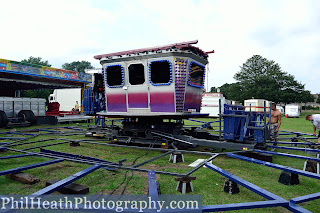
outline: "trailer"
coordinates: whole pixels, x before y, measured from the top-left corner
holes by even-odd
[[[280,106],[278,106],[277,104],[276,109],[280,111],[281,115],[284,115],[285,114],[284,107]]]
[[[223,95],[222,93],[204,93],[203,96],[202,100],[201,111],[199,112],[207,114],[208,113],[210,117],[219,117],[219,100],[221,100],[221,112],[224,113],[224,104],[231,104],[231,101],[227,100]]]
[[[286,117],[291,118],[298,118],[300,116],[301,112],[301,107],[298,105],[293,104],[289,104],[285,106],[285,111]]]
[[[24,122],[31,125],[36,123],[36,117],[39,116],[45,116],[46,114],[46,101],[45,99],[35,98],[26,98],[4,97],[0,97],[0,127],[6,127],[8,124],[13,123],[19,123]]]
[[[264,110],[264,108],[266,108],[266,112],[270,112],[271,102],[267,100],[261,99],[249,99],[244,101],[245,110],[247,111],[258,112],[263,112]]]

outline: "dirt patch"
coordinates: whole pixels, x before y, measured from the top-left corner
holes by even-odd
[[[176,163],[178,164],[169,163],[163,166],[159,166],[155,164],[150,164],[152,163],[148,164],[147,164],[140,168],[151,170],[155,170],[162,171],[165,169],[171,168],[176,169],[185,169],[190,168],[191,171],[191,167],[188,167],[187,165]]]

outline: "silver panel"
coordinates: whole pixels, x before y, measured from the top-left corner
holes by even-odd
[[[31,110],[34,112],[35,116],[45,116],[45,108],[46,110],[45,103],[46,103],[45,99],[33,98],[20,98],[4,97],[0,97],[0,110],[4,111],[6,113],[7,117],[16,117],[20,110]]]

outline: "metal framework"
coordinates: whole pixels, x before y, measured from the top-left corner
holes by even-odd
[[[160,151],[166,152],[135,165],[129,166],[123,166],[121,162],[112,162],[90,157],[71,154],[43,149],[43,147],[59,145],[65,143],[75,143],[98,144],[103,146],[120,147],[128,147],[128,145],[113,144],[105,143],[99,143],[100,139],[86,139],[82,140],[63,138],[63,136],[83,134],[83,129],[76,127],[61,127],[71,131],[67,132],[56,130],[53,128],[35,129],[27,131],[13,131],[0,132],[0,135],[8,136],[13,135],[19,135],[25,137],[17,137],[13,141],[1,143],[0,150],[4,151],[7,150],[18,152],[23,154],[0,157],[0,160],[33,156],[52,160],[43,162],[1,171],[0,175],[8,174],[61,162],[66,161],[82,163],[91,165],[90,167],[58,182],[34,193],[29,196],[37,196],[49,194],[85,176],[98,169],[103,169],[112,170],[119,169],[143,172],[148,172],[149,194],[158,200],[158,192],[155,174],[161,174],[179,177],[185,177],[190,175],[205,165],[212,170],[262,196],[268,200],[252,202],[202,206],[202,212],[226,211],[233,210],[261,208],[274,207],[281,206],[293,212],[310,212],[297,204],[306,202],[320,198],[320,192],[290,199],[289,201],[282,198],[259,187],[230,173],[220,168],[209,162],[220,155],[225,155],[229,157],[265,166],[306,176],[311,178],[320,179],[320,175],[313,173],[284,166],[238,155],[237,152],[216,153],[182,150],[178,150],[173,143],[173,149],[165,149],[149,147],[129,146],[130,148]],[[177,151],[187,153],[206,155],[211,156],[196,167],[185,173],[177,173],[161,171],[151,171],[147,169],[141,169],[140,167]],[[282,131],[281,135],[295,135],[290,139],[295,139],[295,141],[289,142],[278,142],[279,144],[290,145],[294,145],[313,146],[314,142],[305,140],[313,139],[308,134],[293,132],[288,132]],[[320,162],[319,158],[263,150],[257,149],[253,149],[254,152],[259,153],[314,161]],[[295,150],[312,153],[319,153],[320,150],[309,148],[303,148],[284,146],[267,146],[271,148]],[[64,142],[53,143],[22,149],[15,149],[14,147],[30,144],[53,141],[60,140]],[[27,141],[41,135],[60,135],[53,139]],[[40,148],[40,152],[34,152],[27,151],[37,149]],[[306,142],[296,142],[298,139]],[[265,143],[275,143],[270,140]]]

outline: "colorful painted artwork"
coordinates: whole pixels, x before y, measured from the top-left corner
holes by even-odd
[[[0,61],[0,70],[6,70],[7,68],[7,63],[3,62]]]
[[[11,71],[20,72],[26,73],[37,74],[41,74],[41,68],[40,68],[29,66],[19,64],[15,64],[11,63]]]
[[[65,79],[78,80],[82,81],[91,82],[92,80],[91,75],[89,74],[83,73],[79,73],[75,71],[71,71],[42,66],[28,64],[19,62],[2,59],[0,59],[0,70],[4,70],[18,72],[37,75],[43,75],[45,76],[58,78]]]
[[[68,79],[79,80],[78,76],[78,72],[63,70],[51,68],[43,68],[43,75],[52,77],[63,78]]]

